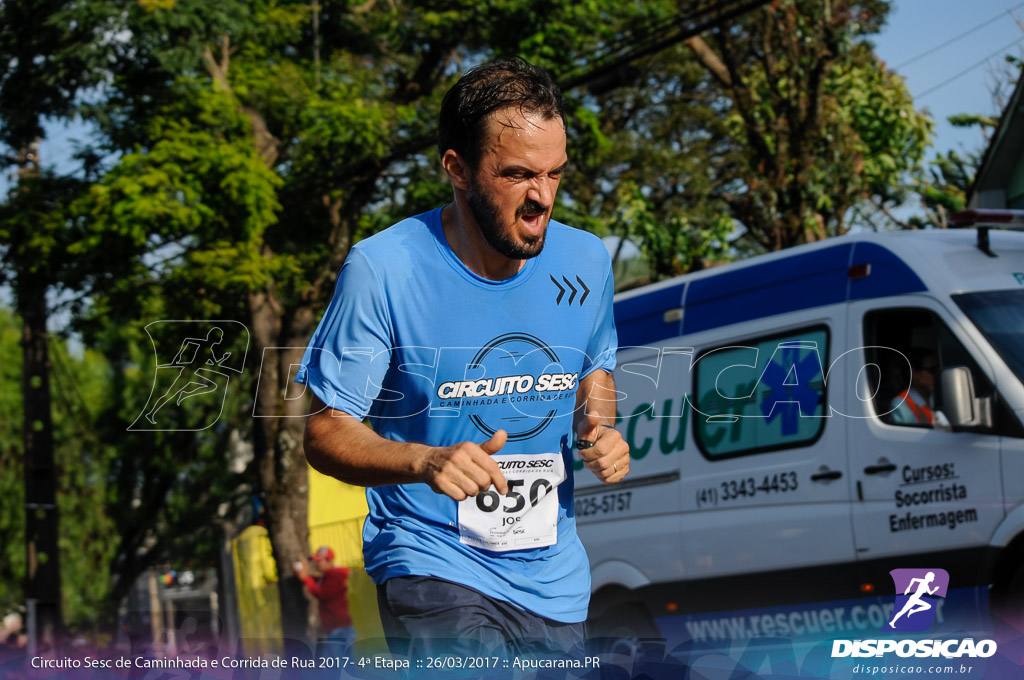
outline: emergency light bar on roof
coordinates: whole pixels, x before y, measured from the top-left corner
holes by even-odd
[[[990,248],[988,232],[990,228],[1007,229],[1024,229],[1024,210],[971,209],[958,212],[953,215],[949,226],[955,228],[968,228],[973,227],[977,229],[978,237],[977,247],[992,258],[997,256]]]

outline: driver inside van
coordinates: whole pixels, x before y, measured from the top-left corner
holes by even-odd
[[[937,375],[940,369],[936,352],[922,347],[914,347],[908,354],[911,369],[910,386],[892,398],[891,404],[890,423],[897,425],[905,425],[934,428],[947,431],[951,429],[947,418],[935,405]]]

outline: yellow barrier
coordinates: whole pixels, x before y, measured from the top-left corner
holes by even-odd
[[[379,617],[376,593],[376,588],[364,568],[361,535],[364,518],[354,518],[321,525],[310,528],[310,545],[312,550],[321,545],[329,545],[335,552],[335,564],[350,568],[348,595],[349,608],[357,634],[357,640],[384,637]]]
[[[252,649],[247,648],[243,651],[249,655],[279,655],[283,652],[280,602],[277,584],[277,574],[267,530],[261,526],[250,526],[232,542],[232,553],[236,580],[240,627],[240,636]]]
[[[375,587],[364,569],[361,533],[367,510],[364,490],[325,476],[309,469],[309,532],[310,554],[321,545],[329,545],[335,551],[335,564],[348,567],[350,571],[348,595],[349,606],[358,641],[382,639],[383,635],[378,612]],[[254,654],[280,654],[282,633],[276,568],[268,535],[265,527],[253,526],[243,531],[232,543],[242,638],[259,642],[260,649],[245,651]]]

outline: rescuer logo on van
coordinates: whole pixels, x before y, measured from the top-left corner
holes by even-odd
[[[896,594],[893,615],[882,631],[915,632],[925,630],[933,624],[935,619],[935,597],[946,597],[949,580],[949,574],[943,569],[894,569],[889,572],[895,584]]]
[[[932,568],[928,569],[896,569],[889,571],[897,591],[890,621],[880,630],[884,632],[919,632],[934,624],[936,597],[946,597],[950,577],[944,569]],[[994,640],[983,640],[947,638],[943,639],[905,639],[833,640],[831,657],[880,657],[888,653],[894,653],[900,657],[985,658],[993,656],[998,649]]]

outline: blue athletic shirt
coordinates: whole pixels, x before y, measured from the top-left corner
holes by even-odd
[[[568,478],[558,486],[557,542],[549,546],[499,552],[460,542],[458,503],[421,483],[367,488],[369,512],[363,531],[365,567],[376,584],[401,575],[431,576],[459,583],[549,619],[573,624],[586,619],[590,588],[589,563],[576,531],[573,503],[572,425],[578,381],[594,370],[613,371],[617,341],[612,312],[613,284],[610,259],[602,242],[593,235],[550,220],[543,250],[511,278],[496,282],[476,275],[459,260],[446,242],[439,208],[401,222],[355,245],[341,269],[334,296],[307,349],[295,381],[307,384],[325,404],[360,419],[368,417],[376,433],[391,440],[445,446],[465,441],[484,443],[498,428],[508,431],[508,443],[494,456],[552,453],[560,455]],[[493,495],[480,507],[515,506],[511,498]]]

